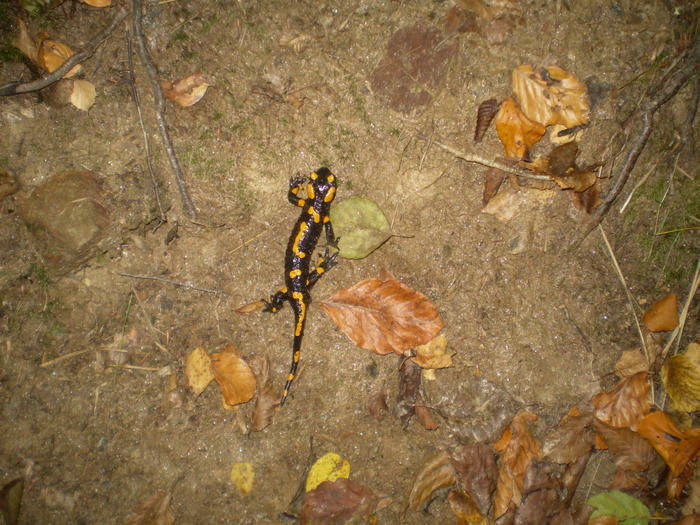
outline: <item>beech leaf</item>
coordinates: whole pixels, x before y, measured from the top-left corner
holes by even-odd
[[[374,278],[362,281],[348,288],[339,291],[320,304],[338,327],[359,346],[381,355],[393,352],[399,354],[417,345],[426,343],[435,337],[445,325],[435,307],[423,294],[396,280],[383,280]]]
[[[594,396],[592,401],[595,408],[595,416],[599,419],[616,427],[628,427],[635,431],[638,424],[648,412],[651,406],[650,390],[648,380],[648,374],[644,371],[629,377],[621,380],[617,387],[609,392],[603,392]]]
[[[597,494],[586,501],[587,504],[597,509],[591,516],[591,519],[603,516],[612,516],[619,520],[620,525],[647,525],[651,516],[649,509],[638,499],[623,492],[616,490]]]
[[[692,428],[682,432],[678,429],[671,418],[665,412],[657,411],[647,415],[639,425],[639,434],[646,438],[669,467],[674,478],[680,476],[690,461],[694,459],[700,450],[700,428]]]
[[[669,331],[674,329],[678,326],[679,322],[677,303],[677,298],[676,294],[672,294],[653,303],[651,307],[643,316],[643,323],[650,331],[655,332]]]
[[[666,391],[672,400],[671,409],[688,412],[700,410],[700,344],[691,343],[684,354],[678,354],[667,359],[661,370],[661,376]]]
[[[370,525],[376,523],[376,518],[374,514],[377,509],[381,499],[368,488],[349,479],[340,478],[335,481],[324,481],[315,489],[305,493],[303,497],[300,523],[319,525],[334,525],[343,523],[364,524]]]
[[[546,130],[544,125],[529,118],[522,112],[517,104],[512,98],[508,97],[503,102],[496,117],[496,128],[498,136],[504,147],[507,157],[515,159],[528,158],[530,149],[544,136]]]
[[[221,352],[211,354],[211,371],[214,377],[221,389],[224,402],[228,405],[233,406],[247,402],[252,398],[255,392],[256,384],[255,378],[248,364],[242,357],[239,351],[233,345],[229,344]]]
[[[392,236],[391,226],[387,218],[377,204],[370,200],[359,196],[355,196],[343,200],[331,208],[330,216],[336,236],[340,238],[339,245],[340,256],[345,258],[356,259],[364,258],[374,251]]]
[[[438,489],[452,485],[456,482],[455,471],[451,461],[450,455],[445,451],[440,451],[429,458],[414,478],[408,500],[408,508],[417,511],[422,509],[430,502],[433,492]]]

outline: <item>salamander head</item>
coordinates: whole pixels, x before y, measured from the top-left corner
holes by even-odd
[[[333,175],[329,169],[325,167],[322,167],[310,174],[310,183],[313,187],[316,198],[322,198],[324,202],[329,203],[334,199],[337,185],[337,178]]]

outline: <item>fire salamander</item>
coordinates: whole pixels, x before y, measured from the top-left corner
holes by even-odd
[[[285,256],[285,286],[272,296],[269,301],[263,299],[265,311],[275,313],[281,309],[288,300],[295,314],[295,324],[292,362],[279,406],[284,405],[297,370],[308,307],[311,301],[310,290],[322,275],[336,264],[337,252],[330,256],[328,248],[318,260],[313,270],[310,267],[310,260],[324,228],[328,245],[337,249],[337,243],[329,217],[330,207],[336,193],[336,178],[327,168],[323,167],[311,173],[307,181],[305,177],[297,176],[290,179],[288,198],[290,203],[304,209],[291,232]],[[306,182],[307,199],[298,195]]]

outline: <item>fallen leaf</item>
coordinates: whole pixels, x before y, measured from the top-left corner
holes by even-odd
[[[207,89],[210,85],[206,80],[205,75],[201,72],[196,72],[174,82],[170,81],[165,81],[161,82],[164,97],[183,107],[191,106],[198,102],[204,95]]]
[[[615,366],[615,374],[622,378],[629,377],[641,372],[649,372],[649,363],[646,357],[642,352],[641,347],[624,351],[618,360]]]
[[[438,489],[452,485],[456,482],[455,470],[453,468],[450,455],[445,451],[440,451],[429,458],[424,464],[413,480],[410,493],[408,499],[408,508],[412,510],[418,511],[422,509],[430,502],[433,492]]]
[[[427,430],[436,430],[438,427],[437,423],[434,420],[431,413],[429,408],[425,404],[420,392],[419,392],[417,396],[415,408],[415,412],[417,421]]]
[[[235,310],[235,313],[242,315],[246,315],[257,312],[261,311],[266,307],[262,300],[257,300],[242,306]]]
[[[522,501],[515,511],[515,523],[532,524],[573,523],[567,504],[560,495],[562,486],[561,481],[553,474],[554,465],[548,462],[536,461],[528,465],[523,482],[522,495]]]
[[[360,484],[348,479],[341,478],[335,481],[324,481],[316,488],[305,493],[303,497],[300,519],[300,524],[319,525],[333,525],[346,523],[374,525],[377,521],[375,514],[381,500],[374,492]]]
[[[594,447],[595,433],[592,427],[593,419],[591,413],[587,413],[583,415],[567,415],[548,435],[543,444],[543,452],[545,456],[560,464],[565,464],[574,462],[580,457],[587,453]]]
[[[415,413],[418,402],[420,385],[422,376],[420,367],[411,361],[402,359],[399,363],[399,384],[397,402],[395,409],[395,415],[400,421],[403,428],[407,427],[412,417]]]
[[[96,90],[94,85],[86,80],[78,79],[73,79],[73,86],[70,98],[70,102],[77,108],[83,111],[87,111],[94,105],[96,98]]]
[[[616,427],[628,427],[632,430],[636,430],[638,424],[648,412],[651,406],[650,390],[647,372],[641,372],[630,377],[621,380],[617,387],[609,392],[603,392],[595,395],[592,400],[595,410],[594,414],[599,419]]]
[[[269,368],[269,357],[258,355],[252,355],[248,358],[248,362],[256,381],[256,389],[255,402],[251,419],[250,427],[251,431],[261,431],[269,425],[279,405],[279,396],[270,381]]]
[[[588,122],[589,118],[590,108],[585,87],[572,75],[557,66],[547,66],[536,71],[532,66],[522,65],[514,69],[512,76],[513,90],[520,104],[520,108],[528,118],[545,126],[560,124],[567,128],[571,128]]]
[[[211,371],[215,379],[221,388],[223,399],[227,405],[236,405],[244,403],[250,400],[253,396],[255,392],[256,384],[255,378],[248,364],[242,357],[239,351],[233,345],[229,344],[218,353],[211,354]]]
[[[211,368],[211,358],[207,352],[203,347],[198,347],[188,355],[185,371],[190,389],[192,390],[195,396],[199,396],[206,388],[214,378]]]
[[[330,214],[335,234],[339,238],[338,245],[341,257],[353,259],[362,259],[374,251],[392,236],[391,225],[380,207],[371,200],[358,196],[354,196],[343,200],[331,208]]]
[[[24,54],[32,63],[37,64],[39,63],[38,54],[39,42],[30,33],[24,20],[18,18],[16,19],[17,29],[17,34],[11,43]]]
[[[486,517],[478,508],[466,492],[462,491],[452,490],[448,495],[447,500],[453,513],[461,520],[460,523],[472,525],[491,525],[493,522]]]
[[[638,433],[625,428],[619,428],[608,425],[595,418],[593,425],[596,431],[606,443],[613,463],[619,469],[634,472],[641,472],[646,470],[655,456],[654,451],[647,440]]]
[[[651,332],[658,332],[669,331],[675,329],[679,323],[677,303],[677,298],[676,294],[671,294],[666,297],[655,302],[647,312],[643,315],[643,323]]]
[[[482,443],[473,443],[453,449],[450,454],[454,470],[460,486],[480,512],[486,515],[491,505],[491,499],[497,483],[498,471],[496,464],[496,455],[492,448]]]
[[[690,412],[700,410],[700,366],[697,361],[700,356],[700,344],[694,343],[688,347],[685,353],[672,356],[668,358],[661,368],[661,375],[665,390],[671,399],[671,406],[672,410]]]
[[[433,304],[421,293],[396,280],[367,279],[340,291],[320,303],[338,327],[359,346],[381,355],[393,352],[399,354],[417,345],[426,343],[435,337],[445,325]]]
[[[515,159],[528,159],[530,150],[545,134],[545,126],[527,117],[520,109],[517,104],[512,98],[508,97],[503,102],[496,117],[496,128],[498,136],[504,147],[507,157]]]
[[[482,206],[486,206],[497,193],[502,183],[506,176],[506,173],[501,170],[493,168],[489,168],[484,177],[484,188],[482,196]]]
[[[656,411],[647,415],[639,425],[639,434],[646,438],[669,467],[674,478],[680,476],[690,461],[694,459],[700,450],[700,428],[694,428],[681,432],[666,413],[661,411]]]
[[[511,436],[507,443],[503,444],[501,450],[497,485],[493,503],[495,517],[500,517],[507,511],[512,503],[517,507],[521,502],[523,483],[527,467],[532,459],[538,459],[541,455],[541,447],[539,443],[532,435],[528,426],[537,422],[537,416],[529,413],[521,413],[516,416],[510,426]]]
[[[417,345],[414,349],[415,356],[410,359],[424,369],[437,369],[446,368],[454,366],[452,361],[452,357],[455,353],[446,354],[447,338],[445,334],[439,334],[429,342],[423,345]]]
[[[367,406],[370,416],[374,419],[380,421],[383,419],[385,414],[388,410],[387,400],[388,396],[384,382],[382,385],[369,394],[368,399]]]
[[[46,39],[41,42],[38,54],[38,64],[50,73],[57,69],[69,58],[74,54],[71,48],[64,44]],[[62,78],[69,78],[73,77],[81,71],[82,67],[79,63],[68,72]]]
[[[588,190],[599,180],[596,171],[581,171],[575,170],[561,176],[553,176],[552,179],[563,189],[569,189],[579,193]]]
[[[252,464],[248,462],[238,462],[233,464],[230,475],[230,479],[242,494],[246,495],[250,493],[253,487],[255,473]]]
[[[649,509],[638,499],[623,492],[616,490],[599,493],[587,500],[586,504],[596,508],[591,517],[593,519],[604,516],[611,516],[620,521],[621,525],[646,525],[651,517]]]
[[[80,0],[83,2],[93,7],[107,7],[111,5],[111,0]]]
[[[175,517],[170,505],[172,496],[171,494],[165,491],[158,491],[143,500],[140,504],[129,516],[127,520],[127,525],[172,525],[175,521]]]
[[[6,483],[0,490],[0,514],[4,519],[5,525],[17,525],[20,511],[24,485],[24,480],[21,478],[16,478]]]
[[[475,132],[474,139],[474,143],[481,143],[492,121],[498,112],[501,104],[495,99],[490,99],[481,103],[478,108],[477,113]]]
[[[308,492],[316,489],[319,485],[325,481],[335,481],[340,478],[349,478],[350,472],[350,465],[348,461],[342,459],[340,455],[333,452],[329,452],[317,460],[313,465],[310,470],[306,480],[305,489]]]

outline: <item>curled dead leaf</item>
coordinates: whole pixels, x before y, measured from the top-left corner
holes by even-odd
[[[96,98],[96,90],[94,85],[86,80],[78,79],[73,79],[73,87],[71,92],[70,101],[75,107],[83,111],[87,111],[94,105]]]
[[[671,294],[666,297],[655,302],[647,312],[643,315],[643,323],[650,331],[655,332],[669,331],[674,329],[678,326],[679,322],[677,303],[677,298],[676,294]]]
[[[33,63],[38,64],[39,62],[38,54],[39,50],[39,43],[35,37],[30,32],[24,20],[19,17],[16,21],[18,30],[16,35],[12,42],[13,45]]]
[[[233,345],[229,344],[223,348],[221,352],[211,354],[211,371],[214,377],[221,389],[225,403],[233,406],[244,403],[252,399],[255,392],[256,384],[255,378],[249,366],[240,353]]]
[[[38,54],[38,64],[50,73],[57,69],[69,58],[74,54],[73,50],[65,44],[47,39],[41,42]],[[83,69],[79,63],[63,76],[65,78],[71,78],[78,74]]]
[[[496,487],[498,472],[496,464],[496,455],[493,448],[481,443],[472,443],[459,447],[451,451],[452,465],[455,470],[458,482],[470,499],[483,514],[487,514],[491,504],[492,495]]]
[[[648,440],[669,467],[673,476],[677,477],[681,475],[688,465],[697,455],[700,450],[700,428],[691,428],[684,432],[678,429],[669,415],[661,411],[656,411],[647,415],[639,424],[639,434]]]
[[[440,334],[429,342],[423,345],[419,345],[414,348],[415,355],[412,359],[416,364],[425,369],[436,369],[445,368],[453,366],[452,357],[455,353],[446,353],[447,338],[444,334]]]
[[[250,431],[260,431],[267,427],[271,422],[279,405],[279,396],[270,381],[269,368],[269,357],[258,355],[251,355],[248,359],[249,364],[256,381],[256,392],[254,408],[251,416]]]
[[[545,126],[529,118],[522,112],[517,104],[512,98],[508,97],[503,102],[496,117],[496,128],[498,136],[504,147],[507,157],[516,159],[529,158],[529,154],[531,147],[540,140],[545,133]]]
[[[650,390],[647,372],[641,372],[630,377],[621,380],[617,387],[609,392],[603,392],[595,395],[592,400],[595,410],[594,414],[599,419],[616,427],[628,427],[632,430],[636,430],[639,423],[648,412],[651,406]]]
[[[303,495],[300,523],[327,525],[343,523],[376,523],[375,513],[383,499],[368,488],[349,479],[341,478],[334,481],[324,481],[316,488]]]
[[[207,81],[205,75],[201,72],[196,72],[174,82],[170,81],[163,81],[161,84],[165,98],[173,101],[182,107],[187,107],[195,104],[203,97],[207,89],[210,85]]]
[[[421,293],[396,280],[367,279],[340,291],[320,303],[326,312],[340,329],[359,346],[381,355],[393,352],[399,354],[412,347],[426,343],[435,337],[445,325],[433,304]]]
[[[408,499],[408,508],[417,511],[423,509],[431,499],[433,492],[438,489],[452,485],[456,482],[455,470],[452,464],[450,455],[445,451],[440,451],[428,459],[416,475],[413,481]]]

